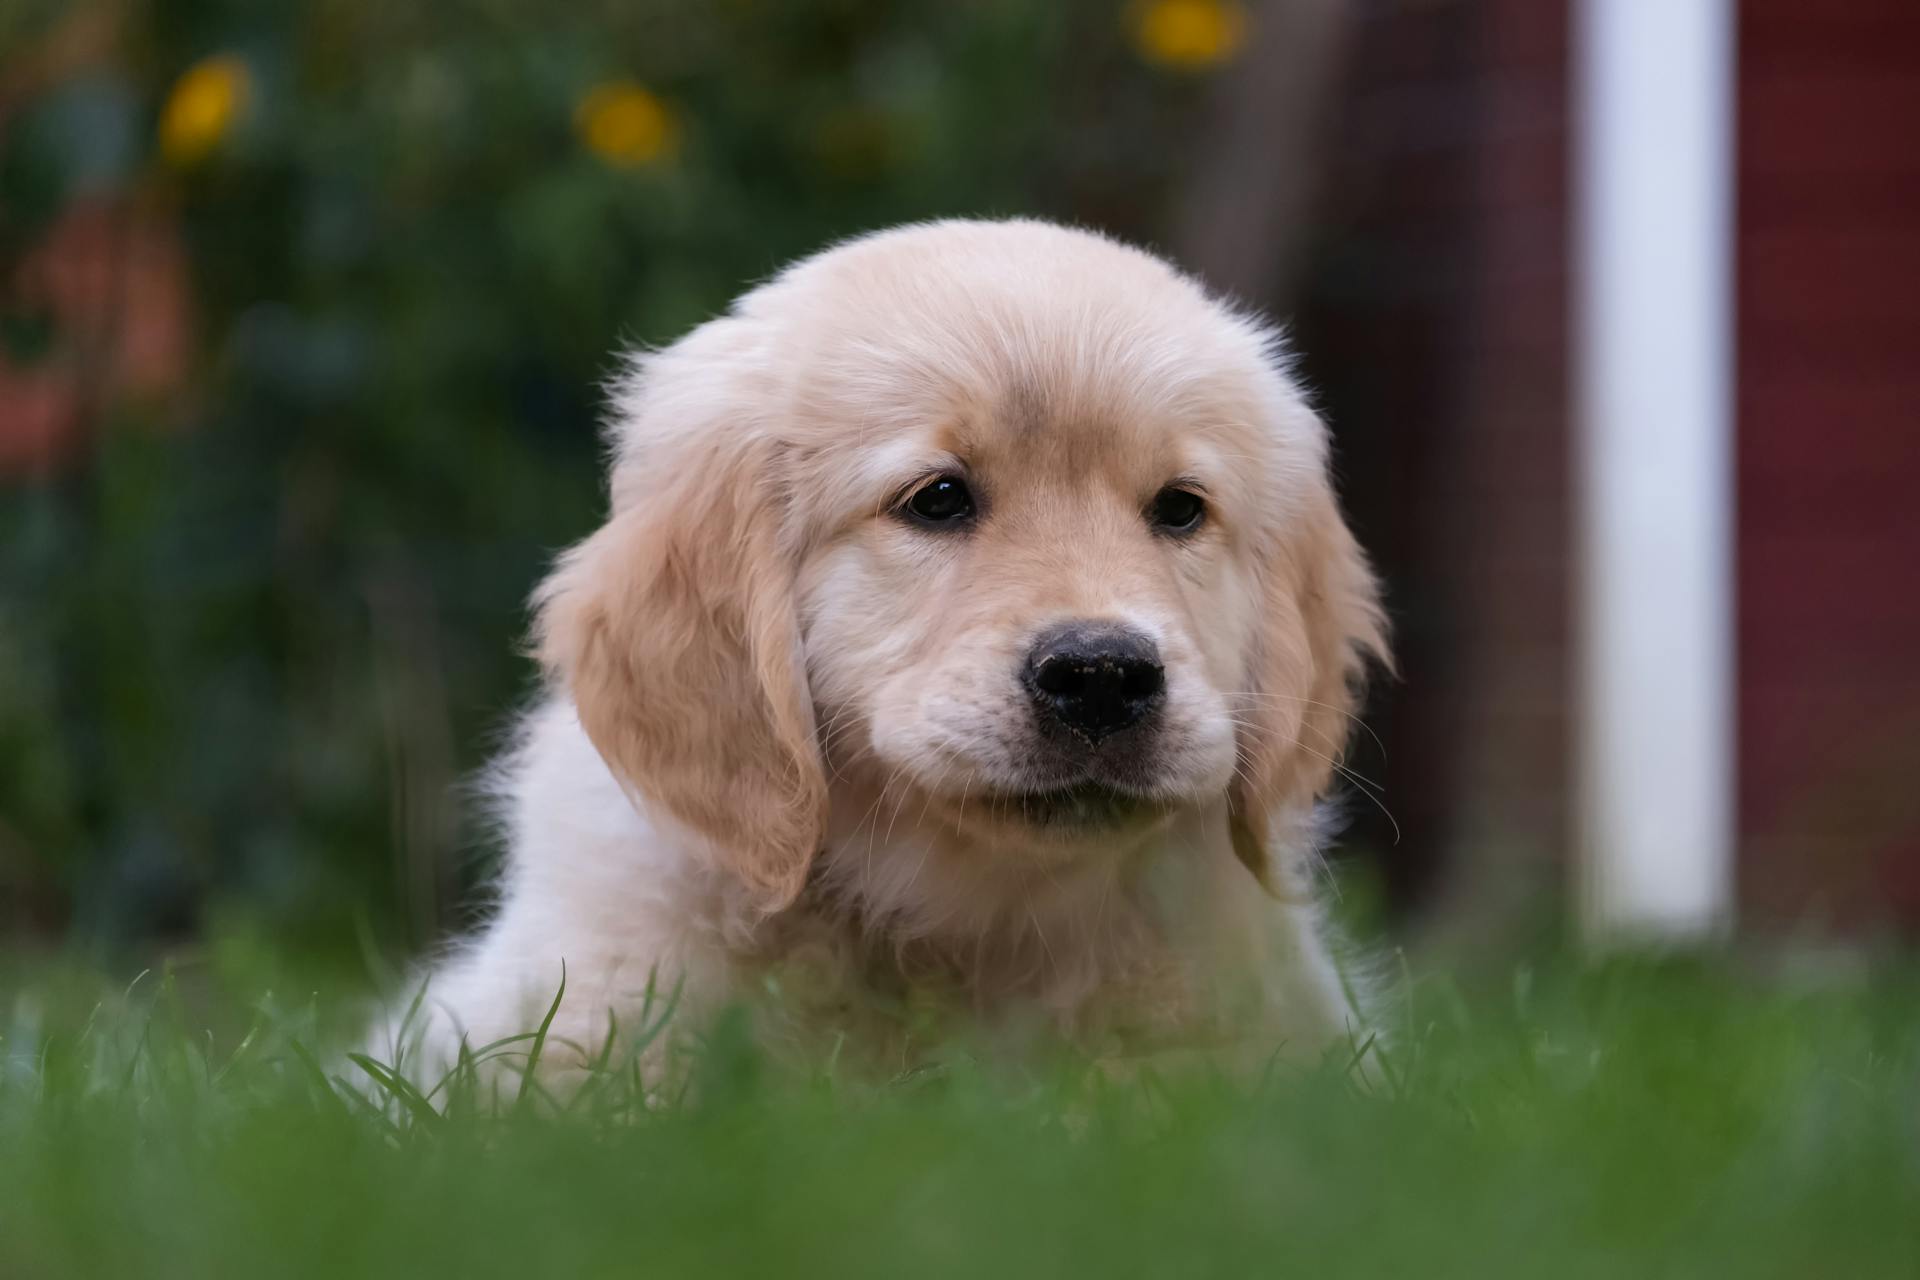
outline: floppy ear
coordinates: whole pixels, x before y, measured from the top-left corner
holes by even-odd
[[[619,779],[710,842],[716,859],[774,912],[790,904],[799,893],[824,833],[827,788],[804,671],[793,597],[794,567],[781,547],[781,491],[770,446],[723,444],[728,428],[719,428],[669,461],[674,480],[622,509],[617,476],[615,510],[606,525],[567,554],[537,593],[536,652],[552,677],[570,691],[587,734]]]
[[[1240,766],[1231,797],[1233,850],[1270,892],[1279,893],[1283,884],[1271,865],[1272,852],[1288,821],[1304,817],[1330,782],[1349,735],[1352,711],[1359,701],[1369,659],[1388,664],[1386,622],[1373,575],[1328,489],[1320,485],[1303,519],[1285,544],[1268,553],[1258,640],[1248,668],[1251,691],[1241,715]]]

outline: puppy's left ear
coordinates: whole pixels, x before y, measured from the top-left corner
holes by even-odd
[[[1270,892],[1281,893],[1284,884],[1272,861],[1289,823],[1304,818],[1330,783],[1347,741],[1370,661],[1388,665],[1387,626],[1375,579],[1328,486],[1320,484],[1291,534],[1268,553],[1259,636],[1247,670],[1251,692],[1240,710],[1239,772],[1231,795],[1231,824],[1234,852]]]

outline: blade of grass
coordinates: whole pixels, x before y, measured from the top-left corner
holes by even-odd
[[[534,1035],[515,1102],[516,1110],[525,1103],[533,1087],[534,1076],[543,1054],[548,1036],[565,994],[567,982],[566,962],[562,959],[560,982],[554,997]]]
[[[364,1054],[352,1053],[347,1057],[387,1092],[388,1096],[398,1102],[415,1121],[430,1132],[438,1131],[443,1117],[414,1085],[396,1071]]]

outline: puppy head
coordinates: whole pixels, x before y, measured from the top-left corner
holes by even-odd
[[[1366,654],[1382,652],[1375,588],[1328,488],[1324,431],[1284,372],[1274,334],[1222,308],[1157,259],[1081,232],[1017,222],[927,224],[855,241],[802,263],[673,347],[643,360],[621,396],[610,521],[564,560],[539,594],[540,655],[573,696],[588,734],[623,781],[708,841],[715,857],[774,909],[792,900],[827,834],[832,800],[907,808],[983,858],[1044,858],[1123,846],[1185,807],[1227,804],[1237,853],[1263,881],[1275,821],[1308,805],[1329,780]]]

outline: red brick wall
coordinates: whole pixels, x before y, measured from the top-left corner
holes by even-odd
[[[1334,427],[1346,499],[1360,535],[1387,574],[1404,679],[1376,696],[1370,718],[1387,742],[1386,756],[1360,742],[1357,767],[1381,781],[1400,834],[1363,798],[1352,803],[1357,841],[1382,849],[1397,902],[1474,931],[1490,920],[1537,921],[1541,897],[1562,886],[1568,812],[1567,97],[1567,13],[1541,0],[1428,0],[1423,4],[1361,3],[1347,88],[1335,121],[1321,242],[1300,321],[1301,345]]]
[[[1750,920],[1778,927],[1920,925],[1920,462],[1920,4],[1905,0],[1812,4],[1800,0],[1744,0],[1740,7],[1738,271],[1738,530],[1741,895]]]
[[[1418,5],[1362,3],[1350,79],[1338,114],[1326,203],[1332,234],[1317,250],[1300,326],[1309,371],[1320,384],[1342,448],[1349,508],[1391,580],[1406,673],[1373,707],[1389,758],[1361,753],[1404,834],[1384,855],[1403,905],[1456,905],[1469,920],[1522,912],[1563,875],[1570,794],[1568,344],[1568,6],[1531,0],[1434,0]],[[1920,4],[1910,0],[1741,0],[1737,117],[1737,624],[1741,912],[1756,927],[1920,928],[1920,483]],[[1386,847],[1393,828],[1362,800],[1355,807],[1360,842]]]

